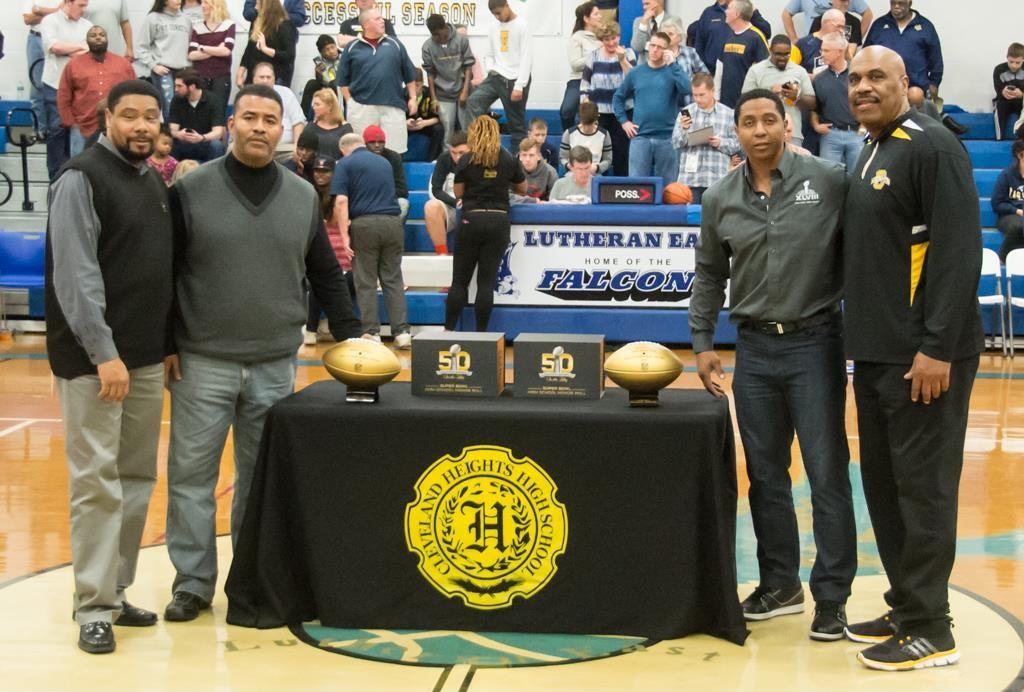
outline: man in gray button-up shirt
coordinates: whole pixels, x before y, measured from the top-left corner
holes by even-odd
[[[846,178],[842,168],[815,158],[796,156],[785,148],[785,110],[779,95],[767,90],[754,90],[741,95],[734,113],[738,138],[748,161],[704,193],[694,290],[688,311],[700,378],[710,393],[724,397],[722,365],[712,348],[715,324],[724,302],[726,282],[731,278],[730,319],[738,325],[733,393],[750,483],[750,506],[758,547],[760,585],[742,604],[747,620],[761,620],[804,611],[804,596],[799,576],[800,544],[792,498],[789,470],[794,430],[797,434],[812,495],[813,528],[817,553],[809,584],[817,607],[809,636],[819,640],[841,640],[846,622],[844,609],[856,568],[855,531],[848,471],[849,453],[845,430],[845,363],[842,349],[840,249]]]

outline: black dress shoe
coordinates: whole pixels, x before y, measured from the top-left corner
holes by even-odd
[[[115,642],[112,627],[109,622],[96,621],[80,626],[80,634],[78,645],[81,650],[91,654],[109,653],[115,651]]]
[[[124,600],[121,612],[114,621],[114,625],[133,627],[145,627],[155,625],[158,619],[156,613],[132,605]]]
[[[173,600],[166,607],[164,616],[166,621],[190,621],[195,619],[201,610],[209,608],[210,604],[194,594],[184,591],[174,592]]]
[[[956,135],[961,136],[969,131],[969,127],[958,122],[948,115],[944,115],[941,120],[944,126]]]

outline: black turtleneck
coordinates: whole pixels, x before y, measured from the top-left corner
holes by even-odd
[[[258,168],[251,167],[242,163],[229,151],[225,157],[226,170],[232,181],[254,206],[258,206],[269,194],[276,183],[279,173],[278,168],[272,160],[268,165]]]

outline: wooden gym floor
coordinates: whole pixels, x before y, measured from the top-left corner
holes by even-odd
[[[984,354],[973,396],[961,490],[958,551],[950,597],[962,659],[958,666],[899,674],[870,672],[856,662],[857,644],[811,642],[806,635],[811,613],[752,624],[747,644],[741,648],[703,635],[667,642],[625,642],[617,655],[586,660],[588,648],[603,638],[577,638],[569,642],[528,641],[517,646],[477,633],[345,632],[352,640],[333,644],[357,655],[339,655],[307,645],[289,630],[253,630],[225,625],[226,600],[220,590],[210,611],[191,623],[165,623],[139,630],[117,628],[118,650],[111,656],[89,656],[76,649],[77,628],[68,617],[72,587],[68,525],[67,480],[59,406],[39,335],[19,335],[14,342],[0,342],[0,611],[4,625],[0,638],[0,689],[250,690],[293,689],[448,691],[550,690],[643,691],[748,689],[753,690],[981,690],[1024,689],[1024,385],[1024,362]],[[162,613],[173,573],[162,544],[166,503],[166,429],[160,448],[160,477],[151,504],[137,582],[130,592],[132,602]],[[859,530],[860,567],[848,611],[852,621],[880,615],[885,585],[863,501],[856,462],[851,467]],[[737,461],[740,491],[737,561],[742,599],[757,577],[742,458]],[[811,561],[809,497],[799,463],[792,470],[806,565]],[[326,345],[301,349],[297,388],[327,377],[318,360]],[[233,484],[229,449],[220,479],[218,533],[225,534]],[[699,387],[691,352],[679,351],[688,368],[673,387]],[[857,459],[856,418],[850,392],[847,418],[852,454]],[[220,538],[222,579],[230,560],[230,541]],[[448,664],[421,664],[448,655]],[[732,353],[722,352],[729,367]]]

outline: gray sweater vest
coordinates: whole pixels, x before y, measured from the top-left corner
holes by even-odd
[[[184,235],[176,276],[177,315],[175,325],[175,339],[178,350],[235,362],[261,362],[294,355],[301,343],[301,327],[305,323],[307,310],[303,286],[306,254],[318,229],[319,202],[313,188],[305,181],[280,167],[277,184],[258,207],[254,207],[228,177],[223,157],[201,167],[177,183],[183,209]]]

